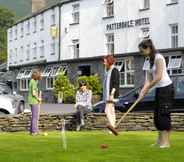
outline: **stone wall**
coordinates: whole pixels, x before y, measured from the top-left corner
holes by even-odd
[[[130,113],[120,125],[119,130],[133,131],[134,130],[142,131],[143,130],[155,130],[153,123],[153,117],[152,113]],[[53,130],[61,130],[62,120],[65,119],[66,125],[66,129],[69,130],[75,130],[76,126],[75,121],[75,116],[72,114],[65,115],[53,114],[42,114],[40,117],[40,122],[39,126],[40,130],[44,131]],[[0,131],[11,132],[21,131],[25,131],[29,130],[30,122],[30,114],[21,114],[23,115],[12,116],[0,117]],[[106,118],[104,114],[97,114],[91,113],[86,116],[86,126],[83,128],[86,130],[101,130],[106,128],[106,124],[107,122]],[[184,113],[174,113],[173,112],[172,117],[173,130],[182,131],[184,131]],[[122,115],[123,114],[119,114],[118,113],[117,118],[118,120]]]

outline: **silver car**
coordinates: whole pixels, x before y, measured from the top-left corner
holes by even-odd
[[[12,92],[12,90],[8,85],[4,83],[0,83],[0,115],[12,114],[13,115],[18,114],[24,112],[25,106],[25,101],[23,96],[19,95],[18,95],[14,92]]]

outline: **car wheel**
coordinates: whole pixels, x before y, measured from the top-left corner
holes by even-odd
[[[23,113],[25,108],[25,106],[23,102],[20,102],[18,109],[18,114],[21,113]]]
[[[0,112],[0,116],[2,116],[6,115],[6,113],[1,111]]]

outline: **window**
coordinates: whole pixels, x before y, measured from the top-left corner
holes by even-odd
[[[14,31],[15,29],[14,33],[15,31],[15,40],[17,40],[18,31],[17,26],[16,24]]]
[[[37,58],[37,43],[35,43],[34,42],[32,51],[33,59],[35,59]]]
[[[54,38],[52,38],[50,48],[51,51],[50,52],[51,55],[55,55],[56,49],[56,39]]]
[[[24,23],[21,23],[21,39],[24,35]]]
[[[76,40],[72,40],[73,54],[74,58],[79,58],[79,54],[80,48],[79,40],[77,38]]]
[[[19,80],[20,85],[19,83],[20,89],[20,91],[28,91],[29,83],[30,80],[28,79],[23,79]]]
[[[171,31],[171,48],[177,48],[178,46],[178,24],[172,24],[170,25]]]
[[[13,37],[13,34],[12,29],[10,29],[9,34],[9,41],[12,41]]]
[[[15,49],[15,53],[14,64],[17,64],[18,52],[16,47]]]
[[[51,18],[51,26],[57,25],[56,24],[55,11],[55,10],[56,9],[52,9]]]
[[[17,80],[18,78],[19,82],[20,91],[28,91],[29,83],[32,73],[32,70],[28,69],[29,70],[20,70],[16,78]]]
[[[20,51],[20,62],[23,62],[24,54],[24,50],[23,46],[21,46]]]
[[[143,1],[144,5],[144,9],[149,9],[150,7],[150,0],[143,0],[144,2]]]
[[[67,68],[66,66],[56,66],[52,67],[48,66],[49,67],[46,67],[42,74],[43,75],[41,76],[46,78],[46,89],[48,90],[52,90],[54,86],[54,82],[57,76],[62,69],[66,74]]]
[[[41,14],[40,17],[40,30],[44,30],[44,14]]]
[[[78,69],[78,76],[80,73],[80,76],[90,76],[91,74],[91,66],[89,65],[81,65],[83,66],[79,66]]]
[[[184,73],[184,63],[182,61],[182,56],[180,55],[176,55],[178,56],[167,56],[165,57],[168,71],[169,75],[183,75]]]
[[[148,10],[150,7],[150,0],[140,0],[140,11],[144,10]]]
[[[134,85],[134,59],[132,58],[125,58],[123,59],[119,59],[115,62],[117,63],[115,64],[117,68],[120,72],[120,86],[123,87],[133,87]]]
[[[9,52],[9,64],[11,65],[13,62],[13,52],[12,48]]]
[[[73,7],[73,14],[72,12],[73,22],[74,24],[78,24],[80,20],[80,11],[79,13],[80,5],[78,4],[74,4]]]
[[[37,29],[37,20],[35,16],[33,19],[33,33],[36,33]]]
[[[105,0],[106,11],[106,15],[104,16],[109,17],[115,16],[114,15],[114,1],[112,0]]]
[[[53,77],[49,77],[47,78],[46,79],[46,89],[48,90],[52,90],[54,88],[54,84],[55,78]]]
[[[106,45],[107,49],[107,54],[114,54],[114,34],[112,33],[110,34],[106,34],[106,43],[107,41]]]
[[[26,60],[29,61],[30,59],[30,45],[27,45],[26,54]]]
[[[29,21],[28,19],[26,27],[27,25],[26,29],[27,27],[27,35],[31,34],[30,33],[30,19]]]
[[[45,51],[44,40],[41,40],[40,51],[40,58],[44,58],[45,54]]]

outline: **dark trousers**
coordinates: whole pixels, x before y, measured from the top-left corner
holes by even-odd
[[[87,106],[78,105],[77,108],[76,117],[76,121],[77,125],[80,125],[81,124],[81,120],[84,120],[85,115],[90,112],[90,111]]]
[[[165,87],[157,88],[156,91],[156,107],[154,113],[154,123],[156,128],[161,131],[166,130],[168,131],[171,130],[171,122],[170,109],[172,109],[174,97],[174,89],[173,84],[170,85]]]

